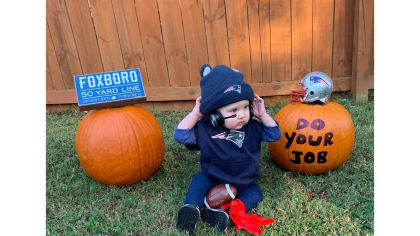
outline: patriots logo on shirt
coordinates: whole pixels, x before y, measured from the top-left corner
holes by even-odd
[[[325,81],[325,80],[320,77],[316,76],[310,76],[310,82],[313,83],[323,83],[328,86],[330,85]]]
[[[226,136],[225,132],[212,136],[211,138],[218,139],[223,139],[228,140],[235,143],[239,148],[241,148],[245,137],[245,133],[241,131],[231,130]]]
[[[230,91],[234,91],[239,93],[240,95],[241,93],[241,85],[233,85],[229,87],[223,92],[225,93]]]

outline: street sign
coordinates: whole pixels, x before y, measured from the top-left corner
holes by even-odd
[[[74,76],[75,85],[78,103],[80,110],[85,110],[98,109],[128,105],[146,101],[146,97],[139,69],[127,69],[129,70],[124,70],[91,74]]]

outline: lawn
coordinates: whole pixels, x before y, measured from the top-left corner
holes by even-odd
[[[165,154],[163,162],[157,173],[146,181],[127,187],[115,187],[102,185],[86,175],[79,163],[75,149],[74,136],[79,122],[85,114],[76,109],[61,113],[47,113],[46,118],[46,217],[47,235],[186,235],[175,228],[177,211],[181,207],[192,176],[199,171],[199,152],[188,152],[184,147],[173,140],[173,132],[176,125],[189,111],[168,112],[152,111],[160,123],[165,141]],[[280,168],[270,159],[266,142],[263,145],[261,167],[262,175],[258,180],[264,194],[264,200],[254,212],[262,216],[275,218],[275,223],[263,228],[263,235],[311,235],[374,234],[374,104],[366,102],[357,102],[351,99],[340,98],[333,100],[344,106],[352,116],[356,131],[355,145],[347,162],[335,171],[320,175],[303,175],[286,172]],[[196,235],[222,235],[199,221],[196,230]],[[243,229],[237,233],[232,225],[223,235],[248,235]],[[273,117],[281,106],[266,109]]]

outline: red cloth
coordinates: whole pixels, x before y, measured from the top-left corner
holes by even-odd
[[[240,229],[244,229],[253,234],[262,234],[261,226],[265,226],[270,224],[274,222],[274,219],[270,218],[265,218],[260,216],[256,214],[249,214],[245,212],[245,206],[243,202],[239,199],[236,199],[221,207],[224,211],[230,207],[229,215],[231,220],[235,223],[237,232]]]

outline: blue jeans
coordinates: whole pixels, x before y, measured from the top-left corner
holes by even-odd
[[[204,203],[204,198],[209,190],[215,185],[220,184],[226,184],[217,181],[217,180],[209,177],[205,174],[203,172],[199,172],[193,177],[185,199],[184,204],[197,204],[201,208]],[[240,199],[244,203],[246,208],[246,212],[250,211],[251,209],[256,208],[259,202],[262,201],[263,197],[262,191],[257,183],[253,182],[252,184],[245,186],[235,186],[237,189],[237,194],[236,199]]]

